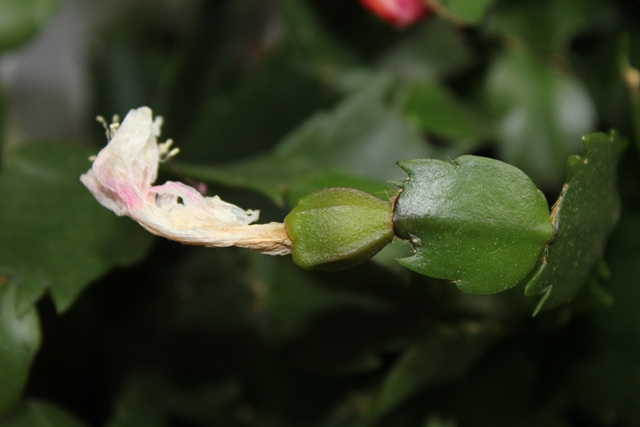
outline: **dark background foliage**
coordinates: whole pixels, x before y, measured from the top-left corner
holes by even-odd
[[[366,426],[538,426],[631,426],[640,424],[640,320],[636,308],[640,298],[640,223],[639,164],[640,94],[623,79],[629,67],[640,63],[640,3],[634,0],[446,1],[453,18],[432,16],[400,32],[364,10],[355,0],[134,0],[4,0],[0,2],[0,200],[0,426]],[[104,134],[93,116],[119,114],[145,104],[164,117],[163,136],[174,138],[182,153],[161,171],[164,178],[205,181],[209,192],[246,208],[260,208],[262,221],[281,220],[301,196],[325,186],[353,186],[383,196],[395,190],[389,181],[405,179],[395,162],[415,158],[451,159],[466,152],[498,158],[524,170],[553,204],[562,187],[567,156],[582,153],[581,136],[614,128],[629,141],[619,163],[618,186],[624,204],[619,222],[585,289],[571,304],[530,317],[538,297],[525,297],[522,285],[497,295],[466,295],[451,284],[409,272],[394,261],[408,250],[399,240],[366,264],[338,273],[312,273],[299,270],[288,257],[268,257],[241,250],[193,248],[153,238],[127,218],[119,218],[98,205],[77,179],[90,165],[86,158],[105,144]]]

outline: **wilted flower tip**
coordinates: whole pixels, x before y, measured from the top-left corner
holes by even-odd
[[[205,197],[197,190],[180,182],[168,182],[162,185],[152,186],[157,176],[159,162],[175,156],[179,151],[170,139],[163,143],[158,143],[162,121],[161,117],[153,118],[151,109],[146,106],[130,111],[120,125],[116,117],[108,126],[103,118],[97,119],[104,124],[109,143],[96,157],[90,170],[81,176],[81,181],[101,204],[120,216],[127,215],[152,233],[181,243],[216,247],[239,246],[274,255],[282,255],[290,252],[291,242],[282,223],[274,223],[251,225],[258,219],[259,211],[244,210],[217,197]]]

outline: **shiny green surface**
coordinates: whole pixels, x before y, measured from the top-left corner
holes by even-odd
[[[286,229],[293,242],[292,247],[292,256],[295,263],[304,269],[328,269],[332,270],[344,268],[364,262],[389,243],[393,237],[391,221],[391,204],[368,193],[350,188],[329,188],[312,193],[301,199],[298,204],[284,220]]]
[[[518,284],[533,268],[542,250],[553,235],[547,203],[543,195],[523,172],[512,166],[496,160],[474,156],[461,156],[453,162],[434,160],[413,160],[398,163],[410,176],[397,200],[394,215],[394,225],[397,236],[412,242],[415,251],[414,255],[397,260],[404,266],[424,275],[452,281],[465,292],[484,294],[503,291]]]

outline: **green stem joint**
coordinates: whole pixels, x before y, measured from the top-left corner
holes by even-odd
[[[452,281],[467,293],[491,293],[503,291],[523,281],[540,261],[540,255],[555,233],[550,219],[547,201],[528,176],[515,167],[496,160],[475,156],[463,156],[452,162],[436,160],[415,160],[398,163],[409,176],[391,202],[362,191],[348,188],[332,188],[321,190],[304,197],[285,219],[285,227],[292,241],[291,249],[294,262],[304,269],[341,269],[364,262],[397,237],[412,242],[413,253],[397,261],[405,267],[428,276]]]

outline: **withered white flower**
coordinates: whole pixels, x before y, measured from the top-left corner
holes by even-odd
[[[80,180],[101,204],[120,216],[128,216],[138,222],[151,233],[186,244],[220,247],[238,246],[273,255],[289,254],[291,243],[283,223],[251,224],[258,219],[259,211],[247,210],[221,200],[218,196],[204,197],[195,189],[182,183],[169,181],[162,185],[153,185],[157,177],[159,161],[164,157],[174,155],[177,150],[168,151],[172,141],[158,144],[162,122],[161,116],[153,119],[151,109],[146,106],[130,111],[120,125],[113,123],[107,130],[109,143],[97,156],[90,170],[81,176]]]

